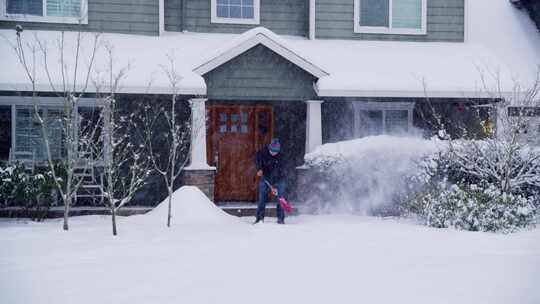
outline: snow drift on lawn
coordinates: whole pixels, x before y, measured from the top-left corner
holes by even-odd
[[[170,229],[165,228],[165,219],[159,219],[159,223],[120,225],[120,234],[116,238],[111,235],[109,217],[84,216],[72,218],[71,231],[61,231],[61,220],[49,220],[42,223],[31,223],[14,220],[0,220],[0,304],[206,304],[210,303],[259,304],[293,303],[320,304],[334,303],[427,304],[505,304],[509,303],[532,304],[540,303],[538,284],[540,277],[540,229],[508,235],[463,232],[450,229],[435,229],[411,224],[407,221],[346,215],[302,216],[289,218],[286,226],[267,221],[262,225],[187,225]]]
[[[229,215],[223,211],[212,202],[208,198],[203,192],[196,187],[192,186],[183,186],[174,192],[172,196],[172,225],[195,224],[207,225],[210,224],[230,224],[239,222],[237,218]],[[137,222],[165,223],[167,218],[168,210],[168,197],[155,208],[143,216],[135,217]]]
[[[321,195],[317,192],[310,200],[315,207],[311,210],[317,213],[340,213],[355,212],[363,214],[375,213],[388,210],[393,204],[397,195],[407,187],[405,177],[420,169],[415,165],[422,158],[439,150],[442,146],[441,141],[416,138],[381,135],[323,145],[305,156],[305,161],[308,166],[322,171],[324,182],[317,185],[323,192],[330,196],[330,200],[326,199],[320,200]]]

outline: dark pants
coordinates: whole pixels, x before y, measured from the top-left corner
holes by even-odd
[[[265,183],[263,179],[259,183],[259,198],[257,210],[256,215],[257,219],[264,219],[265,214],[265,210],[268,197],[268,195],[271,191],[270,187]],[[285,214],[283,209],[279,203],[278,197],[273,197],[277,205],[276,209],[278,221],[283,221],[285,217]],[[279,197],[285,197],[285,181],[280,181],[273,185],[276,189],[277,187]]]

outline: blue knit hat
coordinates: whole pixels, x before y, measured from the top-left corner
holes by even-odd
[[[279,153],[280,151],[280,144],[279,139],[275,138],[274,138],[268,146],[269,150],[270,151],[274,153]]]

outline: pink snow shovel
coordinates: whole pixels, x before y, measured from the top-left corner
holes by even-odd
[[[277,197],[278,195],[279,199],[279,203],[280,205],[286,213],[291,213],[293,210],[292,205],[283,197],[279,197],[279,194],[278,192],[276,195]],[[265,178],[264,180],[265,184],[271,189],[273,189],[273,187]]]

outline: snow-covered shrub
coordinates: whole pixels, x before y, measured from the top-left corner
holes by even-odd
[[[453,141],[449,143],[448,148],[425,158],[418,165],[419,171],[409,176],[409,185],[415,185],[416,192],[410,192],[408,209],[422,217],[428,225],[436,227],[449,227],[477,231],[509,231],[533,225],[538,214],[540,197],[540,151],[529,146],[492,139],[481,141]]]
[[[445,169],[450,180],[455,183],[477,184],[480,182],[487,182],[495,185],[504,192],[522,194],[530,196],[537,192],[540,188],[540,149],[516,142],[509,142],[501,140],[492,139],[480,141],[465,141],[455,142],[451,145],[447,155],[444,155],[446,168]]]
[[[0,177],[2,182],[0,185],[0,199],[3,203],[4,206],[14,205],[19,200],[24,200],[24,194],[27,188],[27,182],[28,178],[23,166],[20,164],[15,164],[11,165],[5,164],[0,164]]]
[[[33,173],[25,169],[22,164],[0,164],[0,178],[2,182],[0,184],[0,201],[5,207],[10,206],[15,206],[24,207],[31,214],[33,219],[38,220],[42,219],[54,201],[53,197],[54,189],[54,181],[52,173],[47,167],[43,168],[39,168]]]
[[[511,232],[517,229],[527,227],[534,222],[537,210],[534,204],[534,197],[527,197],[505,193],[492,184],[487,184],[481,187],[476,185],[466,186],[453,184],[449,185],[444,182],[439,182],[436,187],[415,200],[411,207],[415,211],[425,219],[427,225],[440,228],[446,228],[450,227],[473,231],[494,231]]]

